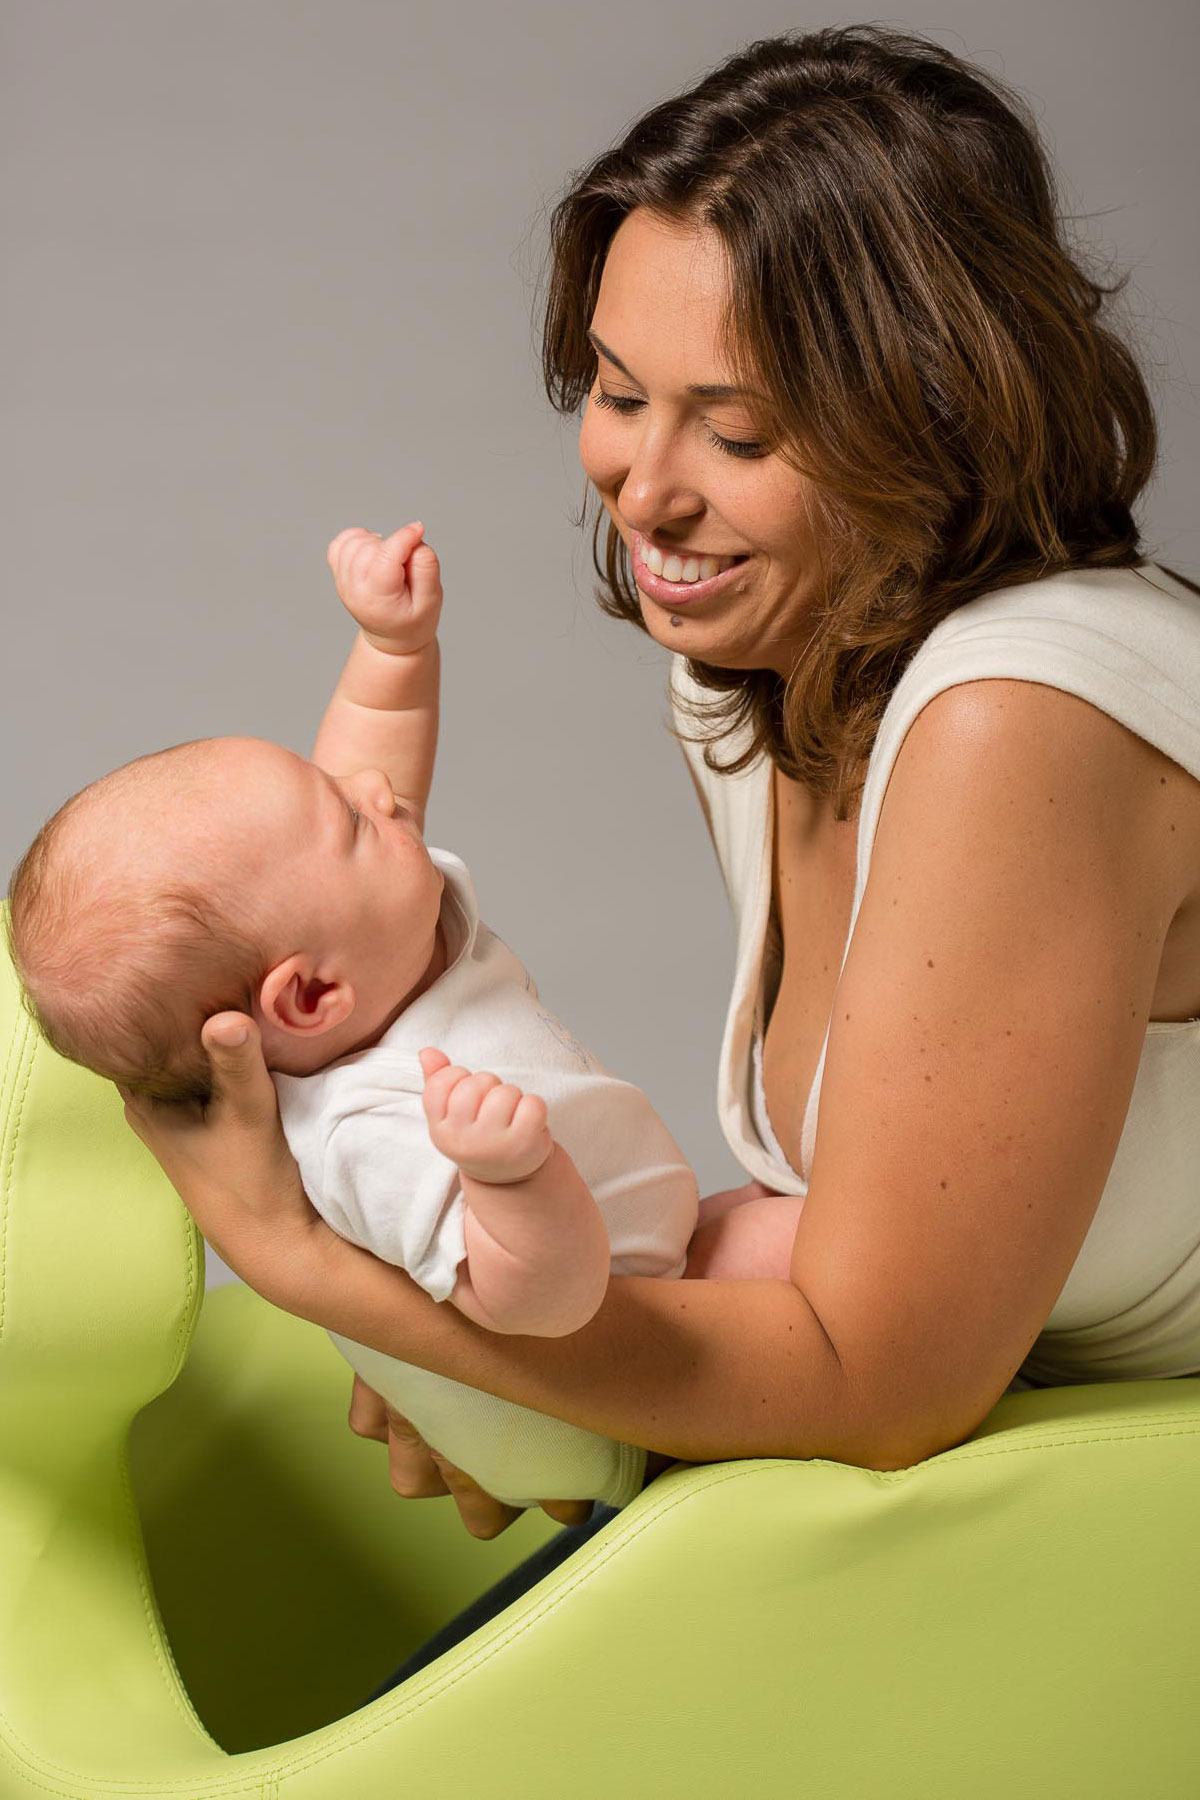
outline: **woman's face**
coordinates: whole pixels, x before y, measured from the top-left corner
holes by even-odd
[[[628,549],[646,626],[663,646],[716,666],[739,669],[770,668],[787,675],[804,645],[820,591],[820,569],[808,513],[809,483],[775,453],[761,449],[754,401],[741,392],[717,397],[689,393],[690,388],[734,385],[717,346],[727,286],[721,242],[713,233],[674,226],[639,207],[625,218],[610,244],[590,331],[598,362],[597,377],[585,407],[580,436],[580,459]],[[713,585],[661,587],[646,573],[643,548],[684,558],[705,556],[746,559]]]

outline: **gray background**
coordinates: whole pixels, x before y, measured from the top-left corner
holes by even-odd
[[[522,0],[502,6],[406,5],[394,0],[31,0],[2,7],[3,437],[6,662],[0,850],[3,876],[66,795],[133,756],[196,736],[252,732],[307,754],[354,633],[323,564],[326,541],[347,523],[385,530],[421,516],[445,574],[443,732],[427,835],[469,862],[487,920],[531,966],[544,998],[609,1065],[646,1089],[710,1190],[742,1179],[715,1125],[715,1069],[733,956],[726,900],[680,753],[665,731],[665,652],[593,606],[588,538],[571,523],[584,494],[573,421],[558,421],[539,388],[534,300],[549,208],[564,181],[642,113],[757,36],[873,15],[743,0],[607,0],[601,8]],[[1133,271],[1126,312],[1161,416],[1163,461],[1142,512],[1150,553],[1195,577],[1200,569],[1196,152],[1193,119],[1200,22],[1194,0],[1114,7],[1075,0],[963,0],[889,16],[999,74],[1031,99],[1085,237]]]

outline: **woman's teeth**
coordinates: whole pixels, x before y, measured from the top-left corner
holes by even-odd
[[[698,558],[694,556],[684,559],[674,554],[664,556],[658,549],[648,544],[642,543],[642,556],[646,566],[667,581],[693,583],[697,581],[710,579],[743,559],[735,556]]]

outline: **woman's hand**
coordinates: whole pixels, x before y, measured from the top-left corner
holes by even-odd
[[[348,1418],[352,1431],[387,1444],[390,1483],[398,1494],[410,1499],[452,1494],[466,1530],[479,1539],[493,1539],[520,1517],[522,1510],[497,1500],[426,1444],[411,1423],[390,1406],[356,1374]],[[558,1523],[568,1525],[584,1523],[591,1514],[593,1504],[587,1500],[541,1501],[542,1510]]]
[[[260,1294],[285,1308],[318,1235],[327,1230],[308,1200],[280,1122],[276,1090],[264,1061],[257,1026],[248,1015],[224,1011],[206,1020],[200,1036],[212,1068],[213,1098],[206,1108],[163,1105],[118,1087],[124,1101],[126,1121],[158,1161],[202,1233],[224,1262]],[[234,1042],[243,1030],[244,1042]]]
[[[492,1539],[520,1517],[520,1510],[497,1500],[428,1445],[408,1419],[399,1414],[355,1374],[348,1420],[353,1432],[387,1444],[390,1482],[396,1492],[407,1498],[453,1495],[465,1528],[478,1539]],[[775,1197],[775,1191],[753,1180],[738,1188],[725,1190],[702,1199],[687,1275],[701,1277],[711,1256],[710,1237],[719,1232],[726,1215],[750,1202]],[[592,1511],[588,1501],[541,1501],[542,1510],[563,1526],[584,1523]],[[662,1453],[648,1453],[645,1486],[668,1468],[690,1466]]]

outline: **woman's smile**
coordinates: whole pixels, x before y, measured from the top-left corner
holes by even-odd
[[[734,574],[749,558],[743,554],[735,558],[688,556],[678,553],[664,555],[635,531],[633,535],[632,561],[635,581],[647,597],[673,609],[680,605],[692,605],[731,585]],[[678,572],[682,578],[691,573],[695,579],[670,579]],[[648,555],[658,567],[651,566]]]

